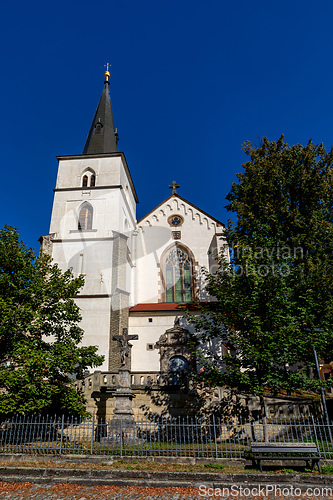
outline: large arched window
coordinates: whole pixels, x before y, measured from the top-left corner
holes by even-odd
[[[78,225],[78,229],[81,230],[88,230],[92,229],[93,208],[92,207],[89,203],[84,203],[80,210],[79,214]]]
[[[184,302],[191,302],[193,299],[193,263],[189,252],[183,246],[177,245],[171,248],[164,256],[163,269],[165,289],[164,296],[164,301],[167,302],[177,303]]]

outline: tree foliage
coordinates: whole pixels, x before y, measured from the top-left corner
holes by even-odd
[[[21,413],[41,413],[50,412],[86,415],[84,396],[74,389],[74,379],[82,379],[84,371],[89,367],[97,366],[102,363],[104,357],[97,355],[97,348],[93,346],[81,346],[83,331],[78,325],[81,319],[79,309],[73,299],[85,282],[83,276],[74,278],[71,270],[62,272],[56,265],[52,265],[48,256],[44,254],[36,256],[35,251],[20,241],[18,231],[11,227],[5,226],[0,232],[0,305],[1,309],[0,328],[0,414]]]
[[[265,137],[257,148],[246,142],[243,149],[249,158],[226,198],[229,203],[226,209],[236,213],[236,222],[229,221],[225,235],[230,254],[230,261],[223,255],[219,256],[217,273],[206,273],[208,292],[218,300],[214,308],[204,308],[200,317],[195,320],[203,342],[213,339],[224,342],[232,355],[234,348],[237,355],[226,356],[222,364],[218,358],[212,363],[203,355],[202,359],[206,366],[204,377],[212,384],[220,384],[258,394],[267,389],[274,393],[301,389],[314,390],[319,384],[317,380],[310,377],[310,368],[314,366],[312,346],[316,348],[319,356],[329,362],[333,359],[333,185],[333,151],[326,152],[323,146],[314,144],[287,146],[282,135],[278,141],[271,142]],[[318,333],[315,328],[325,330]]]

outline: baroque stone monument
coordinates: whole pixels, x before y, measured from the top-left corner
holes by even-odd
[[[131,349],[132,345],[128,342],[131,340],[138,340],[138,335],[128,335],[128,329],[123,327],[123,335],[116,335],[112,338],[120,343],[121,351],[121,365],[119,369],[119,386],[115,393],[116,402],[112,420],[109,425],[109,429],[108,436],[114,440],[121,438],[127,441],[136,441],[136,424],[134,418],[134,412],[132,408],[132,400],[135,396],[131,389],[131,382],[130,378],[131,366]]]

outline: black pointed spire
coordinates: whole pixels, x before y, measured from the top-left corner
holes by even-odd
[[[105,79],[103,91],[97,108],[86,141],[83,152],[83,154],[97,154],[118,152],[118,148],[117,144],[118,140],[118,135],[115,129],[114,124],[111,103],[109,88],[109,80],[110,74],[108,70],[109,64],[107,64],[107,71],[104,73]]]

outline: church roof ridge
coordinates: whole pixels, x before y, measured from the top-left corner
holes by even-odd
[[[158,205],[149,212],[136,223],[138,224],[148,217],[150,215],[161,206],[169,200],[173,198],[177,198],[183,201],[189,205],[214,221],[220,226],[225,227],[225,224],[201,209],[195,205],[184,198],[177,194],[172,194],[164,200]]]
[[[92,122],[83,151],[83,155],[90,154],[97,154],[118,152],[118,133],[114,126],[114,121],[113,117],[109,87],[110,84],[109,79],[110,74],[108,70],[109,63],[107,66],[107,71],[104,73],[105,79],[103,90]]]

